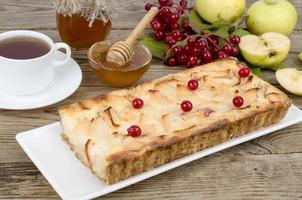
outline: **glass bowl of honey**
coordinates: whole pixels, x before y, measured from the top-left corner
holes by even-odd
[[[111,41],[102,41],[97,43],[96,43],[90,48],[88,52],[88,56],[89,62],[92,68],[99,79],[104,82],[110,86],[117,87],[123,87],[128,86],[134,83],[141,78],[142,75],[149,69],[152,58],[150,51],[142,44],[137,42],[133,48],[133,56],[130,62],[123,66],[113,63],[107,61],[106,56],[109,49],[115,42]]]

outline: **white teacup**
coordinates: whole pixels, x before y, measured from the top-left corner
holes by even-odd
[[[71,52],[70,48],[67,44],[63,43],[55,43],[47,36],[41,33],[32,31],[22,30],[15,31],[11,31],[5,32],[0,34],[0,42],[7,39],[19,37],[29,37],[44,41],[46,43],[49,45],[49,52],[42,56],[30,59],[13,59],[4,57],[0,55],[0,92],[8,94],[19,95],[26,95],[35,93],[43,89],[50,84],[53,78],[54,72],[54,67],[59,66],[65,64],[69,60],[71,56]],[[65,49],[65,57],[61,60],[57,60],[54,53],[60,49]]]

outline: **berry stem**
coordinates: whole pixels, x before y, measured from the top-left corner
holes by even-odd
[[[229,42],[229,39],[226,37],[224,37],[220,35],[213,33],[204,33],[204,35],[206,35],[208,37],[212,35],[219,37],[219,39],[223,39],[225,42]]]
[[[205,35],[203,35],[202,38],[202,40],[203,38],[206,44],[207,49],[209,49],[209,45]]]
[[[219,49],[218,45],[212,40],[209,36],[205,35],[206,39],[206,41],[209,40],[209,42],[210,42],[213,47],[214,45],[214,47]]]

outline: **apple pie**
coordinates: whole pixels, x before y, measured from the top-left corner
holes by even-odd
[[[256,76],[242,63],[233,59],[226,59],[165,76],[129,89],[118,90],[89,100],[60,108],[59,112],[64,133],[63,138],[68,143],[75,154],[88,168],[106,184],[112,184],[184,156],[225,142],[232,138],[240,136],[257,129],[279,122],[285,115],[292,102],[286,94]]]

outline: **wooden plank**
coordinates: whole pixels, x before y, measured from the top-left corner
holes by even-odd
[[[245,155],[231,154],[227,156],[222,153],[218,153],[185,165],[131,186],[100,198],[98,199],[126,199],[133,200],[146,199],[144,200],[163,199],[171,200],[178,199],[223,199],[227,200],[240,199],[261,199],[265,200],[278,199],[298,199],[302,198],[302,165],[301,161],[302,157],[302,153],[296,154],[254,155]],[[32,163],[27,162],[25,163],[6,163],[0,165],[0,171],[1,175],[0,184],[0,190],[1,198],[5,199],[26,197],[30,199],[43,198],[57,198],[56,194],[42,176]]]
[[[45,198],[53,198],[57,199],[58,197],[57,195],[43,176],[33,164],[34,163],[0,163],[0,177],[1,175],[0,184],[0,199],[19,198],[26,198],[30,199]]]
[[[51,4],[51,0],[49,1],[23,0],[0,0],[0,29],[56,29],[55,16],[55,11]],[[116,14],[113,21],[113,29],[132,29],[137,23],[145,13],[144,9],[144,5],[151,0],[126,0],[128,1],[113,0],[115,4]],[[294,0],[290,1],[295,5],[298,13],[302,13],[302,2],[299,0]],[[298,25],[296,27],[297,31],[302,29],[302,16],[299,15]],[[255,0],[248,0],[248,6]],[[191,6],[193,1],[194,0],[190,0]]]

